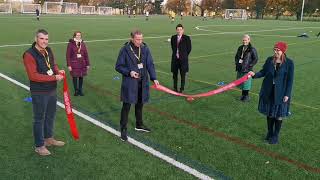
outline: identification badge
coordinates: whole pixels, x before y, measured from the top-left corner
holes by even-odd
[[[243,61],[241,58],[239,61],[240,65]]]
[[[77,54],[77,58],[81,58],[82,57],[81,54]]]
[[[142,69],[143,67],[143,63],[139,63],[141,64],[138,64],[138,69]]]
[[[47,72],[48,75],[51,76],[53,75],[53,73],[52,69],[49,69]]]

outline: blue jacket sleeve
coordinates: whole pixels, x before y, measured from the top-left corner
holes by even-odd
[[[268,62],[268,58],[265,62],[265,64],[264,64],[262,69],[253,76],[254,79],[264,77],[266,72]]]
[[[286,83],[285,96],[286,96],[290,97],[291,95],[292,87],[293,87],[294,71],[294,65],[292,61],[290,61],[290,63],[288,65],[288,69]]]
[[[152,56],[151,57],[151,53],[148,47],[146,50],[147,57],[146,62],[146,67],[150,76],[150,78],[152,81],[157,80],[155,69]]]
[[[128,68],[130,67],[126,64],[125,57],[125,48],[122,48],[119,53],[115,67],[115,70],[125,76],[129,76],[130,75],[130,71],[132,71]]]

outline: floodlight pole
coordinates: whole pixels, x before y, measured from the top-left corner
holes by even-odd
[[[305,3],[305,0],[303,0],[302,6],[301,17],[301,23],[303,20],[303,16]]]

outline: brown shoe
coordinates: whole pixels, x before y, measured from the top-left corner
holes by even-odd
[[[50,145],[55,146],[59,146],[60,147],[65,145],[66,144],[62,141],[55,140],[54,138],[49,138],[45,139],[45,143],[44,141],[45,146],[52,146]]]
[[[42,147],[37,147],[35,148],[35,152],[39,154],[41,156],[46,156],[51,155],[50,151],[44,146],[40,146]]]

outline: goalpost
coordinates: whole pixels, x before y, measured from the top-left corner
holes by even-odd
[[[95,6],[80,6],[80,14],[95,14]]]
[[[113,11],[112,7],[98,7],[98,11],[97,9],[99,15],[112,15],[112,9]]]
[[[12,8],[11,3],[0,3],[0,14],[12,14]]]
[[[23,3],[21,5],[21,13],[25,14],[30,13],[28,14],[35,13],[36,9],[38,9],[41,14],[41,5],[39,4]]]
[[[243,20],[247,20],[248,16],[247,17],[247,13],[245,9],[226,9],[225,12],[225,19],[234,19]]]
[[[49,14],[78,14],[78,4],[76,3],[62,2],[45,2],[44,5],[44,13]]]

